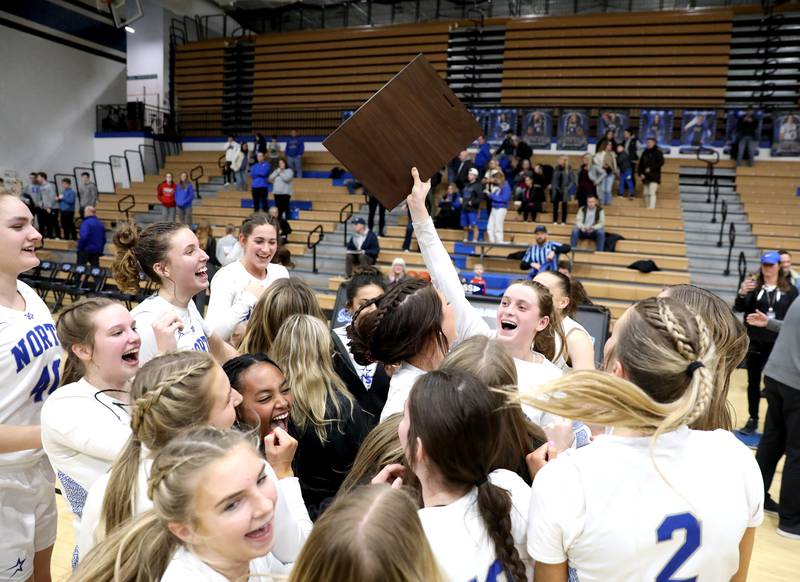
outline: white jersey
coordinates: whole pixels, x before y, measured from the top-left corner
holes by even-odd
[[[586,335],[594,346],[595,340],[582,325],[569,316],[564,316],[562,319],[562,326],[565,338],[569,337],[570,333],[582,333]],[[564,371],[568,371],[571,369],[567,364],[567,354],[562,354],[555,360],[555,365],[560,369]],[[555,353],[558,354],[561,348],[561,338],[556,334],[555,337]]]
[[[496,555],[494,546],[477,506],[477,487],[473,487],[465,496],[448,505],[422,508],[418,513],[435,558],[446,580],[460,582],[507,579],[500,575],[502,569]],[[530,489],[519,476],[505,469],[498,469],[489,474],[489,482],[507,490],[511,495],[512,506],[510,514],[513,540],[519,554],[528,571],[528,581],[532,578],[533,563],[528,554],[526,545],[530,496]]]
[[[312,523],[303,499],[298,478],[294,477],[279,480],[272,467],[265,461],[266,476],[275,484],[278,495],[275,510],[274,530],[275,542],[272,553],[286,564],[295,561],[303,544],[311,531]],[[78,539],[79,557],[85,556],[105,535],[101,525],[103,500],[111,473],[106,473],[92,484],[84,509]],[[152,500],[147,496],[147,485],[153,462],[149,457],[151,453],[143,447],[135,489],[134,512],[138,515],[153,508]]]
[[[405,403],[417,378],[425,374],[426,372],[404,361],[397,370],[391,377],[386,402],[380,416],[380,422],[384,421],[390,416],[396,413],[402,414],[404,411]]]
[[[183,330],[175,333],[178,350],[209,351],[209,343],[208,339],[213,333],[198,311],[193,301],[190,301],[187,308],[178,308],[156,294],[143,301],[131,311],[141,340],[139,359],[140,367],[159,353],[152,325],[163,317],[166,313],[173,312],[179,317],[183,324]]]
[[[0,425],[32,426],[40,424],[41,407],[48,396],[56,390],[60,381],[61,348],[53,319],[47,306],[37,294],[25,282],[17,281],[17,291],[25,301],[25,309],[20,311],[0,305]],[[43,449],[36,449],[0,454],[0,467],[20,463],[33,462],[44,455]]]
[[[696,431],[683,427],[659,437],[653,452],[655,467],[650,455],[651,437],[597,436],[591,446],[576,450],[568,450],[543,468],[534,481],[529,520],[528,549],[534,560],[550,564],[569,562],[581,582],[695,579],[710,582],[729,581],[739,566],[739,544],[747,528],[759,526],[763,519],[763,481],[752,452],[727,431]]]
[[[161,578],[161,582],[229,582],[229,579],[209,566],[183,545],[174,554]],[[250,563],[248,582],[257,582],[270,579],[264,577],[265,574],[290,574],[291,567],[280,563],[271,553],[264,556],[254,559]]]
[[[277,264],[269,264],[266,275],[262,280],[251,275],[240,261],[235,261],[219,269],[212,279],[210,297],[207,314],[207,320],[209,327],[223,339],[228,340],[237,326],[249,320],[251,312],[257,300],[256,296],[246,291],[246,287],[250,285],[260,285],[266,289],[277,279],[289,279],[289,272],[284,266]]]
[[[106,473],[124,447],[131,434],[128,405],[114,397],[119,393],[112,391],[99,391],[82,378],[77,382],[60,387],[44,404],[41,415],[43,447],[61,483],[66,498],[75,516],[74,525],[78,528],[88,490],[95,481]]]

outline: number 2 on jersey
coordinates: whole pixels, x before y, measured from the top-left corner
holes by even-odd
[[[671,540],[675,531],[684,530],[686,535],[685,542],[672,557],[656,577],[656,582],[697,582],[697,577],[681,579],[672,577],[700,546],[700,525],[696,518],[690,513],[683,513],[666,517],[657,530],[657,541],[662,542]]]

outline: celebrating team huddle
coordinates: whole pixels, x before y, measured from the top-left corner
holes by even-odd
[[[142,230],[125,223],[116,229],[114,277],[120,286],[139,289],[140,272],[157,285],[157,292],[131,309],[108,297],[82,298],[53,316],[39,295],[19,277],[39,264],[34,250],[41,237],[26,206],[12,195],[0,194],[0,416],[0,568],[0,580],[46,580],[56,532],[55,483],[71,510],[76,534],[71,581],[232,581],[278,579],[297,581],[488,581],[746,581],[756,530],[764,514],[764,482],[752,453],[733,434],[726,400],[731,374],[744,356],[748,344],[743,326],[721,299],[702,289],[681,284],[631,306],[615,324],[598,372],[591,335],[575,319],[568,278],[553,271],[510,285],[500,299],[494,330],[466,298],[459,276],[424,204],[430,187],[413,168],[414,187],[406,202],[430,280],[409,278],[389,286],[369,266],[348,281],[347,326],[331,332],[312,291],[272,260],[278,246],[278,226],[264,214],[254,214],[240,228],[241,258],[215,273],[206,318],[191,299],[208,288],[207,256],[190,227],[159,222]]]

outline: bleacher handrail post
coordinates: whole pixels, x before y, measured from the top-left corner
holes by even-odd
[[[723,275],[727,277],[730,275],[730,264],[732,256],[732,252],[734,247],[736,238],[736,234],[735,223],[731,222],[729,226],[729,246],[726,265]],[[743,252],[740,256],[740,261],[743,254]]]
[[[727,202],[723,199],[721,207],[721,223],[719,239],[717,243],[717,247],[722,247],[725,224],[727,217]]]
[[[354,208],[353,203],[349,202],[339,210],[339,223],[344,225],[344,246],[347,246],[347,242],[348,238],[347,235],[348,231],[347,228],[347,224],[350,219],[354,213]],[[345,211],[349,211],[348,212],[347,216],[344,216]]]
[[[307,234],[307,247],[312,250],[312,272],[316,274],[318,273],[317,263],[316,258],[317,258],[316,251],[317,246],[324,238],[324,229],[322,224],[319,224]],[[311,239],[313,234],[319,232],[317,239],[312,243]]]

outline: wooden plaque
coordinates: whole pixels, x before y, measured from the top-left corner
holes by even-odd
[[[390,211],[407,197],[413,185],[410,170],[416,165],[423,180],[427,180],[483,133],[474,117],[459,100],[423,55],[419,55],[404,68],[323,141],[323,145]]]

